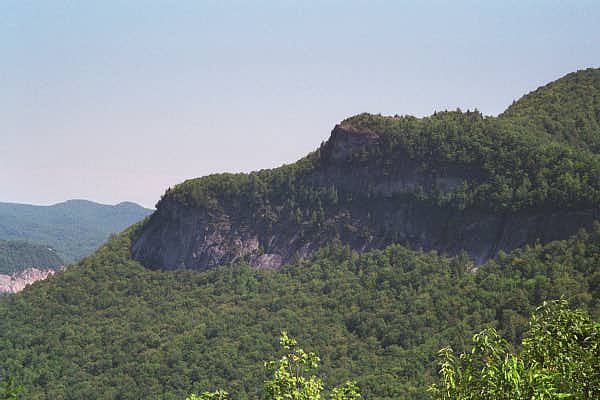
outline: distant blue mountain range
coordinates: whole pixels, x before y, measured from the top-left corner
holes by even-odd
[[[153,211],[131,202],[124,202],[114,205],[101,204],[86,200],[69,200],[64,202],[48,206],[42,206],[14,203],[0,203],[0,240],[26,242],[51,247],[67,263],[74,262],[91,253],[113,233],[117,233],[132,224],[144,218]]]

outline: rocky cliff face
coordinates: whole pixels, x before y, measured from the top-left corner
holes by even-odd
[[[0,274],[0,294],[11,293],[16,293],[21,291],[28,285],[40,280],[46,279],[48,276],[52,275],[57,271],[49,269],[29,268],[9,275],[7,274]]]
[[[453,255],[465,251],[479,264],[494,256],[501,250],[508,251],[538,241],[544,243],[569,237],[582,228],[591,228],[593,222],[599,218],[597,211],[589,210],[567,212],[541,213],[521,213],[497,215],[475,211],[462,212],[411,203],[398,204],[386,199],[372,203],[372,208],[356,209],[338,214],[330,218],[324,223],[326,231],[302,233],[294,225],[280,226],[273,232],[268,232],[260,227],[249,227],[231,215],[216,222],[202,212],[176,204],[165,205],[143,228],[136,239],[132,249],[134,257],[149,267],[170,269],[183,268],[204,269],[246,259],[254,267],[276,268],[293,260],[306,257],[312,252],[336,239],[360,251],[376,248],[382,248],[393,242]]]
[[[333,131],[330,139],[320,150],[314,166],[296,176],[296,184],[316,190],[329,190],[340,199],[333,205],[325,205],[319,200],[313,210],[313,223],[316,209],[320,208],[318,222],[310,224],[288,216],[294,209],[287,209],[285,196],[267,200],[264,209],[255,210],[259,218],[250,216],[248,212],[253,206],[243,201],[220,201],[219,206],[212,209],[186,204],[176,197],[168,195],[160,202],[156,211],[135,236],[132,248],[133,257],[152,268],[183,268],[204,269],[245,259],[255,267],[277,268],[296,259],[307,257],[310,253],[335,239],[360,251],[383,247],[393,242],[454,255],[465,250],[478,264],[493,257],[501,250],[510,250],[529,244],[567,238],[581,228],[589,228],[600,215],[597,208],[571,210],[549,209],[512,212],[497,212],[476,208],[464,209],[422,201],[406,194],[418,189],[428,193],[449,193],[457,190],[463,182],[476,178],[481,172],[476,169],[446,168],[438,171],[422,169],[419,161],[399,152],[386,159],[374,159],[372,150],[381,145],[379,133],[368,130],[360,130],[348,125],[339,125]],[[275,224],[269,214],[276,214]]]

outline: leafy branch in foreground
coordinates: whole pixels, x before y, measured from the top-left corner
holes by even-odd
[[[531,318],[529,330],[522,342],[522,350],[515,352],[511,351],[511,345],[493,329],[489,328],[474,336],[472,350],[456,356],[450,346],[439,350],[440,382],[429,389],[435,400],[495,400],[596,399],[600,398],[600,324],[593,321],[587,313],[581,310],[568,310],[566,299],[544,303]]]
[[[16,384],[12,378],[8,378],[6,382],[0,384],[0,400],[18,400],[21,398],[20,395],[22,391],[22,386]]]
[[[280,337],[280,344],[285,353],[279,360],[266,362],[264,366],[273,371],[273,378],[264,382],[264,388],[265,400],[318,400],[322,398],[324,389],[323,380],[312,373],[319,365],[320,358],[313,352],[307,352],[300,348],[296,340],[288,336],[284,330]],[[358,386],[352,381],[348,381],[342,386],[333,388],[328,397],[332,400],[357,400],[361,397]],[[225,400],[229,398],[226,391],[220,389],[213,392],[205,392],[200,395],[192,394],[185,400]]]
[[[201,395],[193,394],[186,398],[186,400],[224,400],[228,399],[229,395],[229,393],[221,389],[219,389],[213,392],[203,392]]]

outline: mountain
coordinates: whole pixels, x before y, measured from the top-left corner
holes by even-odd
[[[528,125],[532,128],[548,134],[553,138],[600,154],[600,74],[597,69],[592,68],[569,74],[524,96],[509,107],[501,116],[516,119]]]
[[[442,112],[423,118],[361,114],[343,121],[334,128],[328,141],[313,153],[294,164],[248,174],[220,174],[187,181],[167,191],[157,205],[157,209],[133,240],[133,257],[149,267],[168,269],[183,268],[203,269],[245,259],[254,266],[276,268],[307,256],[335,238],[359,251],[385,247],[392,243],[401,243],[416,249],[435,250],[451,255],[466,251],[479,265],[499,253],[530,244],[568,238],[582,228],[589,228],[600,216],[600,156],[593,151],[596,136],[600,137],[599,68],[571,74],[519,100],[500,117],[486,117],[475,111]],[[559,128],[540,135],[538,121],[554,121]],[[579,130],[569,131],[571,120],[577,128],[580,113],[586,121]]]
[[[43,269],[54,269],[65,264],[62,259],[52,247],[25,242],[11,241],[4,241],[0,240],[0,274],[12,273],[18,271],[31,267],[37,267]]]
[[[571,305],[585,309],[597,320],[600,315],[600,157],[577,130],[565,137],[540,126],[538,111],[533,108],[518,115],[483,116],[478,112],[441,112],[425,118],[361,114],[339,123],[322,147],[292,165],[248,174],[219,174],[186,181],[166,191],[153,214],[108,241],[77,264],[0,301],[0,381],[12,376],[30,399],[182,399],[188,394],[222,387],[238,399],[259,398],[265,371],[255,366],[277,357],[279,331],[284,330],[323,357],[321,373],[328,387],[355,378],[366,399],[428,399],[427,386],[436,380],[436,351],[449,344],[458,352],[467,351],[472,334],[493,326],[514,344],[520,343],[532,312],[546,300],[564,297]],[[567,120],[570,105],[557,102],[557,121]],[[577,81],[571,76],[563,89],[569,94]],[[575,73],[596,76],[600,69]],[[539,114],[546,114],[546,103],[540,103]],[[597,96],[597,90],[581,96]]]
[[[93,252],[112,233],[117,233],[148,215],[153,211],[130,202],[125,202],[114,205],[106,205],[84,200],[70,200],[65,202],[47,206],[40,206],[12,203],[0,203],[0,240],[21,241],[46,245],[56,250],[59,256],[67,263],[73,262]]]
[[[326,377],[326,385],[337,385],[349,378],[356,379],[366,399],[429,399],[426,390],[436,373],[436,351],[448,344],[463,352],[473,334],[488,326],[496,327],[516,344],[527,327],[527,317],[543,300],[566,297],[572,305],[589,310],[597,321],[600,316],[600,224],[591,231],[582,232],[571,239],[517,250],[476,267],[467,257],[447,258],[433,252],[413,251],[396,244],[361,254],[335,242],[313,254],[309,259],[277,270],[253,268],[244,263],[198,271],[183,269],[175,271],[149,270],[131,259],[129,249],[135,228],[114,238],[79,264],[0,301],[0,377],[12,376],[24,386],[28,399],[151,399],[180,400],[188,394],[223,387],[237,399],[259,399],[266,372],[256,366],[277,357],[279,332],[284,329],[304,343],[307,350],[318,352],[324,358],[319,374]]]

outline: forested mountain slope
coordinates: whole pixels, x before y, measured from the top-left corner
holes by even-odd
[[[425,118],[391,117],[363,114],[347,119],[334,128],[330,138],[318,150],[292,165],[248,174],[220,174],[187,181],[167,191],[157,206],[157,210],[134,239],[132,249],[134,257],[148,267],[170,269],[183,267],[201,269],[245,259],[254,266],[275,267],[304,258],[335,238],[361,252],[399,242],[414,248],[434,249],[453,255],[465,250],[478,264],[493,257],[501,250],[510,250],[529,244],[567,238],[581,228],[590,228],[593,221],[600,217],[600,155],[594,153],[596,137],[600,137],[599,69],[591,69],[571,74],[523,98],[512,106],[500,117],[485,117],[478,112],[441,112]]]
[[[356,379],[366,399],[427,399],[425,389],[436,374],[435,361],[437,349],[449,344],[461,352],[473,334],[486,326],[495,326],[512,341],[518,341],[526,326],[527,315],[544,300],[566,296],[573,305],[587,308],[597,320],[600,314],[600,225],[589,232],[582,232],[570,240],[520,249],[483,264],[477,269],[467,257],[448,258],[395,245],[361,254],[335,243],[315,253],[309,260],[277,270],[255,269],[243,264],[218,267],[205,271],[153,271],[129,258],[129,233],[115,237],[83,263],[26,288],[23,292],[0,301],[0,377],[12,376],[24,385],[28,399],[130,399],[155,398],[180,400],[190,393],[223,387],[239,399],[257,398],[266,372],[256,366],[276,356],[278,333],[285,328],[308,348],[324,355],[322,371],[328,385],[338,384],[349,378]]]
[[[6,274],[22,270],[31,267],[35,267],[43,269],[56,268],[64,265],[64,261],[60,257],[53,248],[47,246],[17,241],[6,241],[0,240],[0,274]]]
[[[580,135],[573,142],[540,128],[534,112],[488,118],[477,112],[440,112],[426,118],[359,115],[341,122],[319,149],[294,164],[248,174],[218,174],[184,182],[167,191],[152,216],[111,239],[96,252],[65,271],[0,300],[0,381],[10,376],[23,385],[28,399],[183,399],[187,394],[222,387],[239,399],[258,398],[265,372],[255,365],[274,358],[281,329],[324,356],[322,372],[328,387],[355,378],[366,399],[427,399],[426,386],[435,380],[437,351],[448,344],[463,352],[474,333],[492,325],[514,343],[520,343],[530,311],[545,300],[561,298],[590,312],[596,320],[600,317],[600,198],[600,158]],[[599,70],[577,72],[596,76]]]
[[[513,118],[550,135],[554,138],[597,153],[600,152],[600,71],[592,68],[569,74],[524,96],[513,104],[501,115],[505,118]]]
[[[124,202],[113,206],[101,204],[83,200],[71,200],[48,206],[41,206],[13,203],[0,203],[0,240],[23,241],[50,246],[57,251],[58,255],[67,263],[73,262],[91,253],[108,238],[109,234],[119,232],[128,226],[142,219],[153,211],[130,202]]]

